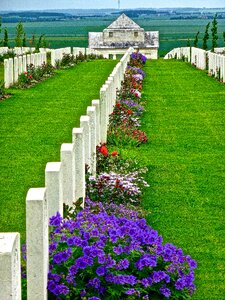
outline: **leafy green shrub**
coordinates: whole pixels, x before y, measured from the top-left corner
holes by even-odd
[[[0,99],[3,99],[5,97],[6,93],[4,83],[5,82],[1,80],[0,83]]]

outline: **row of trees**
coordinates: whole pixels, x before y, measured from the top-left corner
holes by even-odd
[[[210,37],[209,30],[211,24],[211,30],[212,46],[212,50],[213,52],[215,48],[218,47],[218,27],[217,14],[216,14],[213,19],[212,24],[210,22],[206,25],[204,34],[203,39],[202,49],[207,50],[208,48],[208,41]],[[195,37],[194,42],[194,47],[198,47],[199,36],[200,32],[198,31]],[[225,47],[225,31],[221,34],[223,34],[224,45]],[[188,40],[188,46],[190,46],[190,42]]]
[[[15,47],[25,47],[29,44],[30,47],[35,47],[37,51],[40,47],[46,48],[47,46],[46,40],[44,34],[41,34],[37,39],[34,33],[31,38],[28,41],[27,38],[26,33],[22,22],[19,22],[16,27],[15,42]],[[1,40],[0,42],[0,46],[9,47],[9,42],[8,31],[6,27],[4,29],[4,34],[2,42]],[[2,27],[1,16],[0,19],[0,34],[2,31]]]

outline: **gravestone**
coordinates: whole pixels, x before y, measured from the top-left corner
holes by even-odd
[[[19,233],[0,233],[0,299],[5,300],[21,300],[21,272],[20,251],[20,237]]]

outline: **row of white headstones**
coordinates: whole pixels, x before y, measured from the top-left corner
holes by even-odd
[[[180,59],[184,58],[193,65],[197,67],[198,69],[205,70],[207,69],[207,63],[208,65],[208,74],[211,76],[220,77],[219,79],[223,82],[225,83],[225,55],[211,52],[212,51],[207,51],[199,48],[191,47],[182,47],[180,48],[175,48],[168,53],[167,54],[164,58],[164,59],[168,59],[175,58]]]
[[[49,235],[48,226],[49,218],[59,212],[63,216],[63,202],[72,207],[73,202],[82,197],[84,207],[85,193],[85,165],[89,165],[91,174],[95,175],[96,171],[96,145],[106,142],[107,136],[107,129],[109,121],[109,114],[112,113],[115,104],[117,91],[121,86],[126,67],[133,49],[131,47],[125,54],[109,76],[100,90],[100,98],[97,100],[92,100],[91,106],[88,106],[86,115],[80,117],[80,127],[72,129],[72,143],[61,144],[61,157],[60,162],[51,162],[47,163],[45,171],[45,188],[32,188],[28,191],[26,199],[26,224],[27,288],[27,300],[47,300],[47,280],[49,260]],[[20,237],[19,233],[0,233],[0,299],[9,300],[21,300]]]
[[[51,64],[55,67],[58,61],[62,60],[64,54],[72,54],[75,56],[79,55],[80,52],[84,55],[101,55],[101,52],[94,49],[74,47],[71,50],[71,47],[67,47],[65,48],[53,49],[41,48],[39,53],[27,54],[23,54],[28,49],[24,48],[25,49],[21,48],[20,51],[16,50],[15,49],[15,53],[20,53],[16,57],[7,59],[4,60],[4,78],[5,88],[8,88],[14,84],[17,83],[19,75],[23,73],[27,72],[27,68],[31,63],[35,67],[40,67],[43,63],[47,63],[47,52],[51,52]],[[104,58],[108,59],[110,54],[104,54]],[[114,54],[114,60],[116,58]],[[4,52],[6,51],[1,51]]]

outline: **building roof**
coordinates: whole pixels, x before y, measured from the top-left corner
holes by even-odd
[[[118,17],[112,24],[107,27],[107,29],[135,29],[139,30],[142,28],[127,16],[124,13]]]

